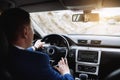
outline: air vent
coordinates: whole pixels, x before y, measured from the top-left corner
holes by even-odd
[[[100,45],[101,44],[101,40],[91,40],[91,44],[94,45]]]
[[[80,40],[79,38],[78,43],[79,44],[87,44],[89,42],[86,40]]]

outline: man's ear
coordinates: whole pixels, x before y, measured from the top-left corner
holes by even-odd
[[[28,38],[28,32],[29,34],[28,30],[29,32],[28,27],[24,27],[23,32],[23,36],[24,38]]]

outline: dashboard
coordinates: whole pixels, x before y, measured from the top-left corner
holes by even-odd
[[[104,80],[105,77],[113,71],[118,68],[120,68],[120,63],[119,65],[120,57],[120,49],[112,48],[107,48],[91,47],[77,46],[73,46],[70,48],[74,51],[69,53],[69,59],[70,57],[69,62],[71,59],[71,57],[74,61],[75,62],[71,61],[73,62],[72,64],[74,64],[75,67],[74,68],[72,67],[74,65],[69,65],[74,69],[75,78],[76,76],[77,80],[79,78],[81,74],[88,74],[86,75],[90,77],[87,77],[92,80]],[[69,64],[71,64],[71,63],[70,61]]]
[[[94,36],[88,35],[90,36],[82,35],[63,35],[68,42],[69,43],[69,51],[67,55],[68,62],[71,72],[72,75],[74,76],[75,80],[82,80],[81,78],[87,78],[84,80],[105,80],[106,77],[115,70],[120,68],[120,47],[119,43],[120,41],[120,37],[106,36]],[[62,39],[60,37],[56,37],[55,33],[53,37],[53,34],[51,38],[51,36],[49,36],[46,38],[45,39],[46,43],[50,43],[52,46],[59,46],[59,48],[60,52],[57,51],[57,56],[54,57],[58,59],[60,59],[58,57],[62,55],[61,54],[65,54],[66,56],[66,49],[68,49],[63,47],[67,47],[68,47],[68,45],[66,46],[66,42]],[[58,47],[54,48],[56,49]],[[54,54],[56,54],[55,52]],[[59,52],[59,56],[58,54]],[[60,60],[56,60],[58,61]],[[62,53],[61,52],[62,50]],[[64,55],[62,56],[63,57]]]

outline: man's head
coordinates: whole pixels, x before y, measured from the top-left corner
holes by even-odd
[[[26,48],[30,46],[32,42],[33,38],[33,32],[31,26],[30,20],[30,16],[29,13],[22,9],[18,8],[13,8],[9,9],[3,12],[2,14],[2,18],[3,22],[2,25],[5,31],[9,42],[11,42],[13,44]]]

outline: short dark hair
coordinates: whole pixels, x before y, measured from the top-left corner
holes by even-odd
[[[6,10],[1,14],[2,20],[2,26],[4,29],[8,39],[10,40],[14,40],[17,39],[18,32],[22,31],[20,30],[23,29],[24,25],[26,25],[30,24],[30,16],[28,12],[20,8],[11,8],[7,10]]]

